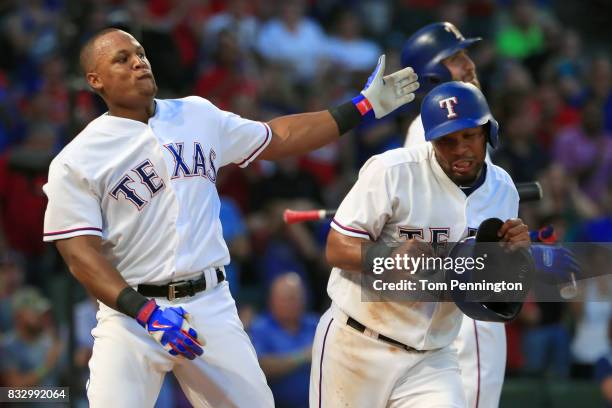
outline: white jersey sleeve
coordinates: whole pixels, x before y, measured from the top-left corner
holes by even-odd
[[[405,140],[404,147],[409,147],[424,143],[426,142],[424,134],[424,129],[421,118],[421,115],[418,115],[411,123],[408,129]]]
[[[268,124],[243,118],[236,114],[225,111],[220,111],[223,116],[221,125],[223,137],[220,141],[222,150],[221,159],[221,166],[226,165],[230,163],[234,163],[243,168],[249,165],[268,145],[272,138],[272,132]]]
[[[51,241],[83,235],[91,235],[102,236],[102,218],[100,200],[92,189],[85,176],[81,174],[74,168],[60,160],[55,159],[50,166],[48,183],[42,188],[49,199],[45,215],[44,228],[44,241]]]
[[[376,241],[388,220],[392,216],[395,200],[393,194],[393,176],[378,156],[373,156],[364,165],[360,171],[358,179],[354,185],[340,205],[331,223],[331,227],[344,235]]]
[[[212,132],[209,128],[212,124],[208,121],[211,117],[211,113],[214,114],[216,130],[217,133],[221,135],[219,139],[220,155],[219,160],[221,166],[225,166],[233,162],[243,168],[248,166],[265,149],[272,139],[272,132],[267,123],[246,119],[234,113],[222,110],[217,107],[209,101],[200,97],[192,96],[184,99],[197,104],[201,120],[200,128],[204,129],[203,138]]]

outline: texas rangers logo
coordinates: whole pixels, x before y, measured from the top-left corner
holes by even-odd
[[[454,118],[458,116],[454,109],[454,106],[458,104],[458,99],[454,96],[452,97],[446,98],[439,101],[439,105],[441,109],[446,109],[447,111],[447,118],[450,119]]]
[[[455,34],[456,39],[461,41],[464,40],[464,37],[454,25],[450,23],[445,23],[444,25],[444,29],[448,32],[453,34],[454,36]]]

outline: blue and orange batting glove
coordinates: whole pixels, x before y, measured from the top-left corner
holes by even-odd
[[[142,307],[138,314],[136,319],[162,347],[174,356],[181,356],[191,360],[203,354],[203,343],[198,340],[198,335],[196,331],[190,324],[190,315],[181,307],[170,307],[163,309],[159,307],[152,298]]]

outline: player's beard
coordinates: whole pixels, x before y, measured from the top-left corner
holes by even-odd
[[[478,88],[481,89],[481,85],[476,74],[474,72],[473,76],[464,77],[462,80],[462,82],[464,82],[472,84]]]

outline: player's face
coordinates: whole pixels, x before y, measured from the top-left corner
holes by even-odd
[[[94,51],[94,69],[87,76],[90,85],[102,95],[109,104],[115,104],[127,108],[137,108],[150,105],[152,99],[158,90],[150,65],[143,48],[133,36],[122,31],[113,31],[103,36],[96,41]]]
[[[484,126],[465,129],[450,134],[438,139],[432,141],[435,152],[436,158],[442,169],[453,182],[458,185],[469,185],[475,181],[483,165],[486,154],[486,135]]]
[[[480,84],[478,80],[474,63],[465,50],[461,50],[445,59],[441,62],[450,70],[453,80],[470,83],[480,88]]]

